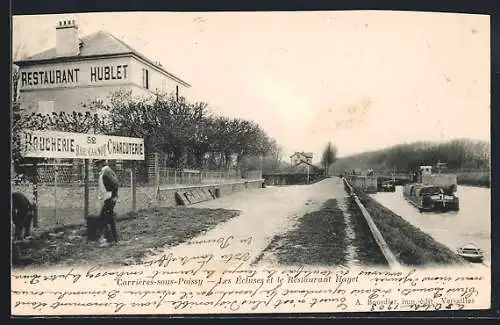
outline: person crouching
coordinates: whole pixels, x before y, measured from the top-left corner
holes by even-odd
[[[101,204],[100,218],[104,229],[105,241],[101,238],[100,242],[101,242],[100,246],[106,246],[110,243],[118,243],[118,238],[114,209],[118,199],[118,188],[119,186],[118,179],[115,173],[108,165],[107,160],[98,160],[95,165],[101,169],[99,174],[98,185],[98,199]]]

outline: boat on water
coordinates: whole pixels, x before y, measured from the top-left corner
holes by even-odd
[[[473,244],[467,244],[462,246],[457,249],[457,254],[463,258],[471,262],[477,262],[479,263],[483,261],[484,257],[484,252]]]
[[[387,181],[383,181],[378,184],[378,191],[381,192],[394,192],[396,191],[395,182],[391,180]]]
[[[448,174],[431,174],[431,166],[421,166],[420,173],[415,180],[416,182],[407,184],[403,186],[403,198],[420,210],[420,212],[429,211],[459,211],[459,199],[455,193],[457,189],[456,175]]]
[[[422,212],[427,211],[459,211],[459,199],[449,188],[445,188],[441,186],[421,184],[408,184],[403,186],[403,197]]]

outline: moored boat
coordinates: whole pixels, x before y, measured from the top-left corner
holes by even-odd
[[[425,211],[459,211],[459,199],[455,194],[457,187],[456,175],[450,174],[432,174],[432,166],[420,166],[420,172],[414,183],[404,185],[403,190],[403,197],[422,212]]]
[[[473,244],[467,244],[462,246],[457,249],[457,254],[463,258],[471,262],[482,262],[484,258],[484,252]]]
[[[435,185],[429,185],[418,183],[404,185],[403,190],[403,197],[422,212],[425,211],[459,211],[459,198],[453,193],[451,189]]]
[[[395,182],[393,181],[383,181],[378,184],[378,191],[383,192],[395,192],[396,188],[395,187]]]

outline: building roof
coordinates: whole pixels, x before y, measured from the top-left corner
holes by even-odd
[[[290,156],[290,158],[297,155],[301,155],[307,158],[312,158],[313,156],[313,154],[309,152],[296,152]]]
[[[162,66],[154,62],[124,42],[106,31],[101,30],[80,38],[81,45],[79,54],[71,57],[65,57],[65,59],[76,59],[92,57],[108,56],[130,54],[135,56],[145,61],[173,79],[181,83],[187,87],[191,87],[188,83],[165,70]],[[61,59],[56,55],[56,47],[52,48],[15,62],[16,65],[20,66]]]
[[[304,160],[300,160],[298,163],[293,166],[294,168],[299,166],[303,164],[308,165],[314,168],[318,168],[316,166]]]

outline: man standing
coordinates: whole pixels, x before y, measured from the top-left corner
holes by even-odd
[[[118,179],[115,173],[108,165],[107,160],[96,160],[96,166],[101,169],[99,174],[98,185],[98,199],[101,203],[100,217],[105,230],[105,236],[108,243],[118,243],[118,238],[114,213],[114,208],[118,198],[118,188],[119,186]],[[104,243],[100,246],[105,246],[108,244]]]
[[[33,221],[33,227],[38,229],[38,223],[36,211],[36,205],[30,202],[28,198],[23,194],[19,192],[15,192],[11,194],[12,198],[12,220],[15,227],[15,240],[21,240],[30,237],[31,227]]]

